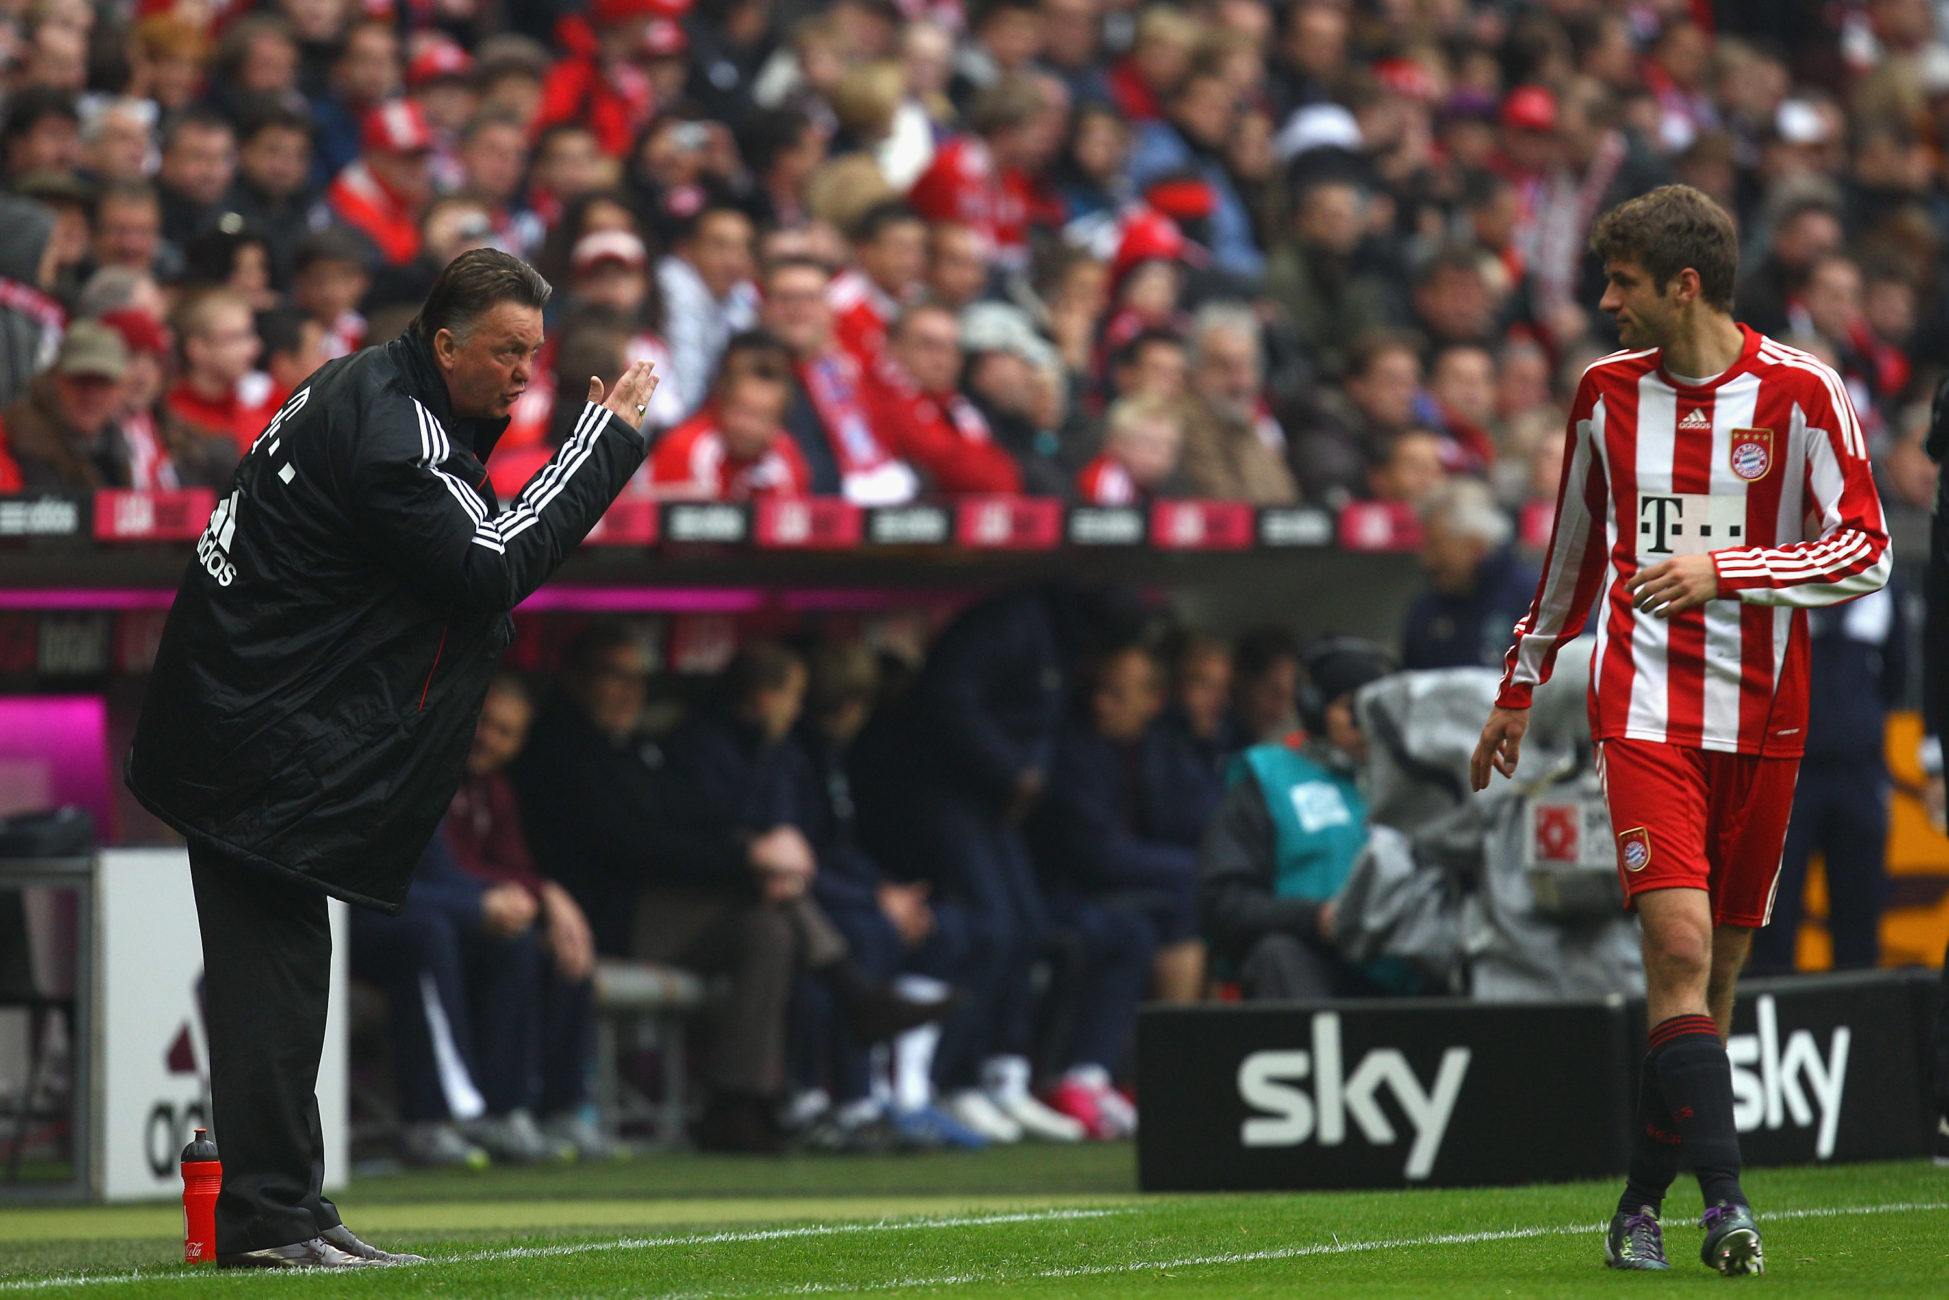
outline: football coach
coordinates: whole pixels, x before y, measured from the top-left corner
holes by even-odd
[[[325,364],[291,395],[245,456],[200,541],[168,617],[125,771],[137,799],[186,837],[205,961],[204,999],[214,1113],[224,1172],[216,1213],[218,1264],[231,1267],[366,1266],[414,1261],[360,1243],[322,1194],[323,1146],[315,1089],[325,1033],[331,951],[326,896],[395,913],[403,907],[414,866],[455,792],[489,681],[513,631],[510,611],[549,577],[597,521],[646,454],[638,426],[657,381],[647,364],[632,365],[606,399],[595,378],[569,440],[503,511],[488,486],[484,463],[535,369],[550,286],[534,269],[502,251],[464,252],[441,273],[402,338]]]

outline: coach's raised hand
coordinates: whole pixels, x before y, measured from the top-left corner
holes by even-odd
[[[604,388],[599,378],[591,376],[587,400],[599,404],[624,420],[632,427],[640,426],[651,397],[659,383],[652,362],[639,361],[631,364],[617,382],[613,390],[604,401]]]

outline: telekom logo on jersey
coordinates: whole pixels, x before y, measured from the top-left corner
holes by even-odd
[[[1664,557],[1697,554],[1746,545],[1746,498],[1742,495],[1640,494],[1638,502],[1639,555]]]

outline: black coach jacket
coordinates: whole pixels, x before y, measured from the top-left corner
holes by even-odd
[[[333,896],[395,912],[403,905],[413,869],[457,787],[488,682],[513,630],[509,611],[548,578],[590,529],[644,458],[644,438],[624,421],[589,403],[556,457],[500,512],[482,464],[506,422],[455,421],[428,345],[412,335],[325,365],[290,397],[241,463],[199,542],[167,621],[125,771],[135,797],[175,829],[255,863],[294,874]]]

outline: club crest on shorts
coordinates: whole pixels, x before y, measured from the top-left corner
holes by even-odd
[[[1627,871],[1635,873],[1644,870],[1651,860],[1651,848],[1649,832],[1646,827],[1637,827],[1618,833],[1618,840],[1621,863]]]
[[[1749,482],[1761,479],[1771,470],[1773,462],[1773,431],[1769,428],[1746,428],[1732,430],[1729,457],[1729,467],[1738,478]]]

